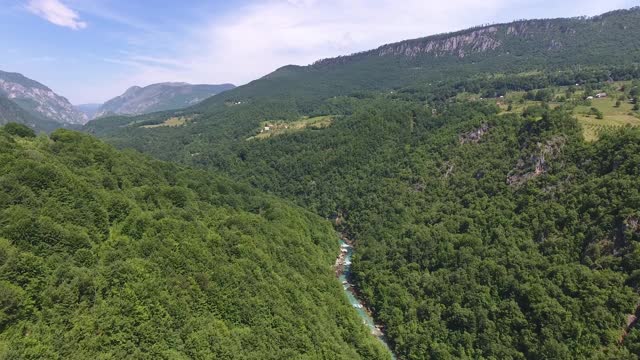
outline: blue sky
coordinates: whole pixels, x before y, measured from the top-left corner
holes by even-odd
[[[230,82],[240,85],[262,76],[283,65],[292,64],[306,65],[318,59],[370,49],[386,43],[461,29],[476,25],[530,18],[594,15],[614,9],[640,5],[640,0],[482,0],[427,1],[423,0],[250,0],[231,1],[209,0],[185,0],[179,1],[157,0],[0,0],[0,70],[18,72],[43,83],[75,103],[102,102],[120,94],[129,87],[167,81],[182,81],[194,83],[219,83]]]

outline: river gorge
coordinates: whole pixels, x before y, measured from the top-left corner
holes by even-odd
[[[335,263],[336,274],[350,303],[354,308],[362,320],[364,325],[370,330],[371,334],[380,340],[391,354],[392,358],[397,359],[391,351],[385,339],[383,327],[381,325],[377,325],[372,317],[371,313],[364,302],[358,298],[357,292],[354,286],[350,281],[351,273],[351,264],[353,253],[353,246],[342,238],[340,241],[340,253]]]

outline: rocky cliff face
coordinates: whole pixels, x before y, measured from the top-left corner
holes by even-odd
[[[508,185],[515,186],[519,186],[530,180],[546,173],[550,166],[549,162],[556,159],[560,156],[563,149],[567,141],[566,137],[560,136],[556,136],[543,143],[540,142],[536,144],[535,149],[532,153],[519,159],[515,168],[509,173],[506,181]]]
[[[0,71],[0,95],[9,99],[28,112],[43,118],[63,124],[83,124],[87,122],[87,117],[83,114],[75,109],[71,103],[65,98],[58,95],[46,86],[35,81],[27,78],[20,74]]]
[[[389,56],[412,58],[427,55],[436,57],[445,56],[452,56],[463,58],[472,54],[483,53],[501,49],[507,41],[519,38],[527,40],[539,36],[552,36],[548,41],[548,50],[560,49],[564,46],[560,40],[552,37],[558,35],[562,37],[569,36],[577,32],[572,26],[577,24],[596,20],[583,18],[575,19],[562,19],[567,20],[566,24],[559,23],[553,20],[530,20],[475,28],[454,33],[437,35],[390,44],[384,45],[376,49],[356,54],[318,61],[314,65],[325,65],[342,64],[367,57],[376,56],[380,57]]]
[[[415,57],[421,54],[431,54],[436,56],[447,55],[454,55],[460,57],[464,57],[466,52],[483,52],[496,49],[501,45],[500,40],[496,39],[495,35],[498,31],[497,27],[494,26],[475,30],[465,33],[454,35],[441,39],[433,39],[427,38],[419,40],[407,41],[378,48],[376,52],[378,56],[385,56],[389,55],[398,56]]]
[[[106,102],[98,111],[95,117],[101,117],[114,114],[121,115],[137,115],[159,111],[178,109],[190,106],[198,103],[207,98],[227,90],[234,88],[236,86],[230,84],[214,85],[193,85],[185,83],[160,83],[144,87],[134,86],[128,89],[124,94]]]
[[[478,128],[466,133],[460,135],[459,140],[460,144],[472,143],[477,144],[484,136],[484,135],[488,133],[490,129],[490,127],[486,122]]]

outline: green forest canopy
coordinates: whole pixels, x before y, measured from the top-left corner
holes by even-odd
[[[541,359],[598,358],[633,358],[640,353],[638,330],[633,329],[619,347],[628,314],[634,314],[637,301],[638,253],[640,198],[637,185],[640,133],[632,128],[605,134],[594,144],[584,142],[579,124],[572,117],[570,108],[539,106],[503,115],[495,103],[472,101],[435,102],[435,107],[424,106],[432,92],[417,89],[407,92],[327,100],[332,113],[342,115],[328,128],[290,133],[258,141],[220,141],[203,139],[205,127],[224,129],[225,124],[211,115],[211,121],[175,130],[176,137],[159,157],[183,159],[185,163],[217,169],[266,191],[291,199],[324,217],[341,217],[340,230],[356,241],[355,280],[380,321],[385,324],[389,342],[400,359],[491,358]],[[154,139],[169,138],[171,130],[149,132],[132,145],[155,148]],[[235,122],[242,124],[242,117],[270,107],[253,107],[236,112]],[[202,135],[184,146],[176,143],[197,129]],[[247,127],[246,135],[256,131]]]
[[[119,152],[89,136],[66,130],[55,131],[50,137],[14,130],[22,124],[0,128],[0,331],[0,358],[7,359],[160,359],[281,359],[285,358],[386,359],[388,355],[375,338],[371,337],[344,297],[331,268],[338,250],[337,236],[329,223],[305,210],[209,172],[190,170],[153,160],[133,152]]]
[[[527,41],[509,36],[509,23],[496,33],[506,45],[494,53],[471,54],[463,59],[450,55],[409,59],[362,54],[303,67],[285,67],[262,79],[185,110],[132,118],[118,117],[92,122],[85,129],[120,147],[131,147],[161,158],[208,169],[289,200],[321,216],[337,219],[338,229],[355,241],[354,280],[386,330],[390,345],[401,359],[511,358],[515,359],[630,358],[640,357],[640,330],[627,328],[628,315],[636,313],[640,272],[640,197],[638,185],[640,130],[628,128],[603,132],[594,143],[586,143],[571,110],[580,104],[567,101],[553,109],[545,102],[553,99],[553,88],[579,86],[584,91],[603,88],[605,82],[639,80],[637,37],[628,36],[638,25],[638,8],[589,19],[547,20],[517,23],[527,27]],[[265,121],[294,122],[302,118],[331,115],[334,121],[326,128],[284,133],[267,139],[247,141]],[[505,113],[495,103],[508,91],[530,92],[537,104]],[[350,348],[365,358],[379,349],[363,334]],[[216,316],[241,316],[230,297],[225,297]],[[193,119],[183,126],[148,128],[178,115]],[[164,202],[133,197],[140,208],[151,212]],[[456,98],[459,93],[480,94],[493,100],[477,101]],[[324,263],[329,266],[332,243],[326,235]],[[624,90],[625,101],[637,103],[637,90]],[[152,182],[147,191],[162,199],[164,192]],[[124,221],[115,225],[117,233],[131,237]],[[268,239],[259,232],[245,234],[247,239]],[[297,267],[318,264],[319,259],[311,257]],[[312,317],[295,317],[304,329]],[[311,235],[299,239],[300,246],[310,246]],[[311,346],[291,345],[302,353]],[[192,170],[185,170],[184,182],[191,178]],[[256,207],[241,207],[238,211],[256,211]],[[232,193],[240,198],[247,188]],[[143,235],[132,243],[145,243]],[[241,264],[239,272],[252,268]]]
[[[628,314],[633,314],[638,300],[637,290],[640,193],[638,189],[640,133],[637,129],[622,129],[590,145],[583,141],[580,127],[565,109],[541,109],[537,116],[499,115],[496,107],[478,103],[452,104],[435,115],[419,104],[377,99],[326,130],[305,132],[237,146],[238,159],[231,171],[234,177],[246,179],[268,191],[294,199],[324,216],[344,215],[343,230],[357,241],[354,269],[358,286],[387,328],[387,335],[398,356],[409,359],[442,358],[630,358],[638,354],[638,330],[633,330],[622,348],[618,345]]]

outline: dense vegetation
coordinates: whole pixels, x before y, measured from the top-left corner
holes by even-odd
[[[261,189],[294,201],[320,215],[334,219],[336,227],[355,242],[354,280],[378,319],[385,325],[389,343],[400,359],[509,358],[515,359],[632,358],[640,357],[640,332],[628,316],[637,313],[640,272],[640,197],[638,185],[640,130],[627,128],[601,133],[597,142],[585,142],[580,125],[573,116],[575,108],[586,107],[592,117],[607,117],[586,98],[593,92],[612,86],[614,81],[628,81],[625,89],[615,89],[621,103],[637,118],[639,41],[626,35],[637,31],[639,8],[586,19],[526,21],[500,26],[492,33],[502,46],[486,52],[410,57],[380,55],[376,51],[321,62],[308,67],[285,67],[266,77],[177,114],[157,114],[135,118],[113,118],[91,123],[86,129],[121,147],[132,147],[166,160],[215,169]],[[254,137],[262,125],[271,121],[294,123],[305,117],[331,115],[331,127],[284,133],[261,140]],[[175,115],[192,115],[193,120],[181,127],[148,129],[141,126],[160,123]],[[499,98],[516,90],[522,103]],[[408,43],[448,40],[445,35]],[[488,102],[471,98],[476,96],[492,98]],[[465,35],[476,29],[447,36]]]
[[[162,359],[196,358],[201,359],[359,359],[383,359],[388,355],[378,342],[370,336],[345,299],[331,269],[338,249],[334,231],[326,221],[301,209],[211,173],[183,169],[177,166],[152,160],[132,152],[120,152],[86,135],[62,129],[36,138],[33,131],[21,125],[11,124],[0,130],[0,358],[7,359]]]
[[[628,356],[627,349],[618,347],[627,314],[634,314],[637,301],[637,243],[640,239],[638,177],[640,133],[631,129],[602,139],[592,146],[584,144],[578,125],[562,110],[542,110],[540,117],[496,116],[495,109],[478,104],[452,105],[435,117],[419,106],[379,100],[327,130],[297,134],[239,146],[237,150],[242,162],[234,167],[233,174],[275,193],[294,198],[325,216],[340,216],[342,230],[357,241],[357,254],[353,267],[361,290],[387,328],[387,334],[398,356],[409,359],[465,357],[551,359],[582,357],[617,358]],[[626,344],[635,349],[635,330]],[[476,142],[474,136],[486,131]]]
[[[640,199],[636,183],[640,132],[626,128],[591,145],[583,141],[581,130],[565,106],[552,110],[544,105],[502,115],[495,103],[473,101],[437,100],[429,90],[415,89],[396,93],[331,99],[317,110],[339,114],[329,128],[289,133],[263,140],[245,140],[253,131],[250,115],[278,118],[275,108],[253,106],[225,112],[238,117],[231,121],[206,114],[211,120],[176,129],[146,132],[130,145],[153,148],[157,156],[178,159],[190,164],[217,168],[265,190],[293,200],[323,216],[336,219],[339,229],[356,241],[355,280],[379,320],[386,325],[388,338],[397,355],[404,359],[447,358],[624,358],[639,354],[636,329],[626,338],[625,347],[618,346],[628,314],[636,312],[638,270],[636,255]],[[224,140],[219,136],[237,133],[238,141]]]
[[[381,99],[401,101],[423,104],[436,111],[457,100],[460,93],[474,93],[486,98],[511,103],[510,99],[502,100],[498,97],[517,91],[528,92],[520,98],[526,99],[529,94],[543,102],[553,100],[541,96],[564,97],[563,105],[574,107],[583,103],[565,101],[579,89],[579,95],[593,93],[594,89],[606,90],[610,81],[625,81],[640,78],[640,66],[612,66],[608,67],[586,67],[579,70],[530,72],[506,75],[494,74],[479,74],[470,79],[408,85],[391,92],[374,92],[358,91],[346,96],[338,96],[323,100],[319,97],[315,98],[313,109],[307,112],[300,111],[296,105],[297,97],[277,99],[261,98],[248,103],[216,106],[206,109],[195,107],[177,112],[163,112],[134,117],[113,117],[93,121],[86,125],[85,130],[105,139],[119,147],[135,148],[164,160],[177,161],[194,165],[213,166],[225,170],[232,168],[235,160],[229,147],[243,144],[244,140],[257,134],[263,124],[270,121],[296,121],[305,116],[321,116],[325,115],[348,116],[366,104],[374,103]],[[193,119],[185,127],[162,127],[151,130],[144,126],[161,124],[175,116]],[[638,84],[626,88],[625,101],[638,102]]]

